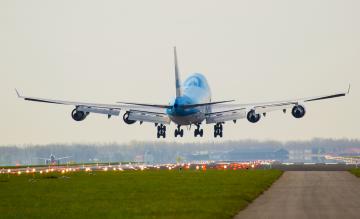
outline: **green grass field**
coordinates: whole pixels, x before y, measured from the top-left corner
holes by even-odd
[[[63,175],[53,173],[45,175],[9,175],[4,174],[0,176],[0,219],[11,218],[98,218],[231,218],[239,211],[245,207],[272,184],[275,180],[281,176],[281,171],[275,170],[224,171],[210,170],[204,172],[200,171],[155,170],[149,171],[99,172],[80,172]]]
[[[358,177],[360,177],[360,168],[355,168],[357,169],[351,169],[350,172]]]

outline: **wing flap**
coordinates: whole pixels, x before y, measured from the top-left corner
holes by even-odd
[[[254,107],[255,111],[256,114],[260,114],[274,111],[287,109],[292,107],[296,105],[295,103],[287,103],[285,104],[272,105],[264,106],[260,106]]]
[[[206,122],[207,124],[216,123],[241,119],[245,117],[246,117],[246,109],[244,108],[238,108],[240,109],[236,109],[224,111],[214,112],[206,114]]]
[[[85,112],[93,113],[104,114],[112,116],[119,116],[120,112],[120,110],[116,109],[108,109],[104,108],[90,107],[84,106],[80,106],[76,108],[78,109],[77,110]]]
[[[130,110],[128,119],[129,118],[131,120],[154,123],[165,124],[170,124],[170,119],[166,114],[162,113],[155,113],[151,112],[143,111]]]

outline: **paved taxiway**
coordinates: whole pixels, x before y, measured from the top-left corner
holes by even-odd
[[[237,215],[234,219],[259,218],[303,218],[360,218],[360,179],[345,171],[289,171],[284,173],[280,179],[272,185],[272,187]]]

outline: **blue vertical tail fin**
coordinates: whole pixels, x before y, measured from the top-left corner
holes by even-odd
[[[174,56],[175,72],[175,77],[176,93],[176,97],[180,97],[182,95],[181,88],[181,83],[179,75],[179,71],[177,57],[176,47],[174,47]]]

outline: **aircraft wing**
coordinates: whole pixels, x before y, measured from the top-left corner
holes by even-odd
[[[167,124],[171,121],[165,113],[165,109],[169,107],[166,105],[146,104],[132,103],[112,104],[108,104],[92,103],[61,100],[50,99],[33,97],[23,96],[16,90],[17,96],[27,101],[31,101],[45,103],[64,105],[70,105],[75,106],[78,111],[82,111],[88,113],[106,114],[108,117],[113,116],[119,116],[121,110],[128,111],[129,113],[129,119],[139,121],[157,123],[165,123]]]
[[[64,157],[56,158],[56,160],[60,160],[70,158],[73,156],[68,156]]]
[[[350,84],[347,92],[340,92],[328,95],[324,95],[306,98],[302,98],[282,101],[278,101],[259,103],[235,104],[223,104],[213,105],[211,109],[211,113],[206,114],[206,123],[215,123],[228,121],[246,118],[249,111],[254,110],[256,114],[265,114],[268,112],[279,110],[282,110],[286,112],[286,110],[293,107],[297,105],[302,105],[309,102],[328,99],[340,97],[344,96],[348,94],[350,90]]]
[[[35,159],[45,160],[49,160],[49,158],[37,158]]]

